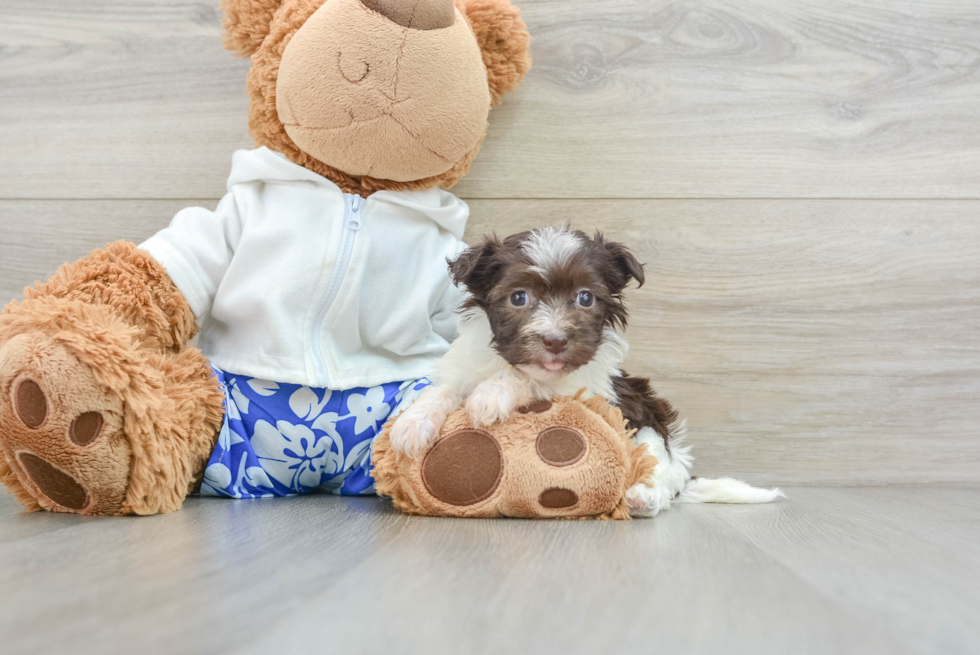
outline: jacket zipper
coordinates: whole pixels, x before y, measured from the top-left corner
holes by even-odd
[[[327,366],[323,357],[321,344],[322,326],[328,312],[340,290],[349,265],[357,232],[361,227],[361,220],[360,213],[365,200],[356,194],[345,194],[345,206],[344,229],[341,249],[330,278],[327,289],[319,305],[312,328],[311,341],[314,365],[318,383],[323,383],[324,387],[329,386]]]

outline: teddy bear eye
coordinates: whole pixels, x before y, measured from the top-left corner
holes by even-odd
[[[510,295],[510,301],[511,305],[519,307],[527,305],[528,300],[528,296],[527,292],[523,291],[516,291]]]
[[[578,294],[577,301],[578,305],[582,307],[591,307],[594,302],[594,298],[591,292],[587,291],[580,291]]]

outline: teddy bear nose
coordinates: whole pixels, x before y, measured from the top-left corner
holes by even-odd
[[[402,26],[418,30],[431,30],[453,26],[455,20],[455,10],[453,0],[361,0],[363,5]]]

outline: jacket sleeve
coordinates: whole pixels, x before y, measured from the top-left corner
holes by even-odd
[[[209,312],[220,284],[230,264],[242,232],[242,222],[233,194],[228,192],[213,212],[200,207],[186,208],[177,213],[168,227],[162,230],[138,247],[150,253],[153,258],[163,266],[177,287],[185,297],[198,320]]]

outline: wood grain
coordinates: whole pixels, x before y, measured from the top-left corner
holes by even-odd
[[[493,113],[483,153],[458,190],[464,197],[980,197],[980,6],[973,0],[744,0],[606,0],[524,0],[520,3],[532,33],[535,65],[522,88]],[[248,64],[221,50],[218,0],[101,0],[92,4],[60,0],[5,0],[0,35],[0,198],[163,198],[212,197],[221,194],[232,150],[248,146],[244,78]]]
[[[796,489],[776,504],[755,506],[680,506],[652,520],[609,522],[432,519],[399,515],[381,500],[316,496],[256,501],[192,498],[180,513],[158,517],[109,519],[18,512],[11,496],[0,496],[0,535],[16,534],[0,543],[0,653],[267,653],[271,652],[416,653],[636,653],[827,654],[974,653],[980,636],[975,620],[980,600],[972,582],[980,572],[976,543],[979,489]],[[22,525],[46,525],[52,529],[27,532]]]
[[[980,494],[976,489],[920,490],[879,489],[853,490],[838,489],[793,494],[792,518],[764,516],[733,507],[731,512],[714,511],[711,518],[722,522],[846,609],[848,615],[861,623],[879,623],[890,636],[914,650],[925,652],[972,652],[980,642],[980,629],[976,621],[976,608],[980,606],[980,593],[973,581],[980,577],[980,563],[975,546],[980,536]]]
[[[493,228],[504,234],[529,227],[570,221],[583,229],[599,228],[630,245],[647,265],[647,285],[628,293],[632,308],[630,372],[650,377],[689,421],[699,475],[738,475],[760,484],[881,484],[970,483],[980,477],[980,281],[980,201],[725,200],[516,201],[482,200],[471,202],[473,217],[466,237],[471,243]],[[6,201],[0,202],[0,298],[19,296],[21,287],[49,274],[60,264],[118,237],[139,241],[166,224],[177,209],[197,202],[213,208],[217,201]]]

